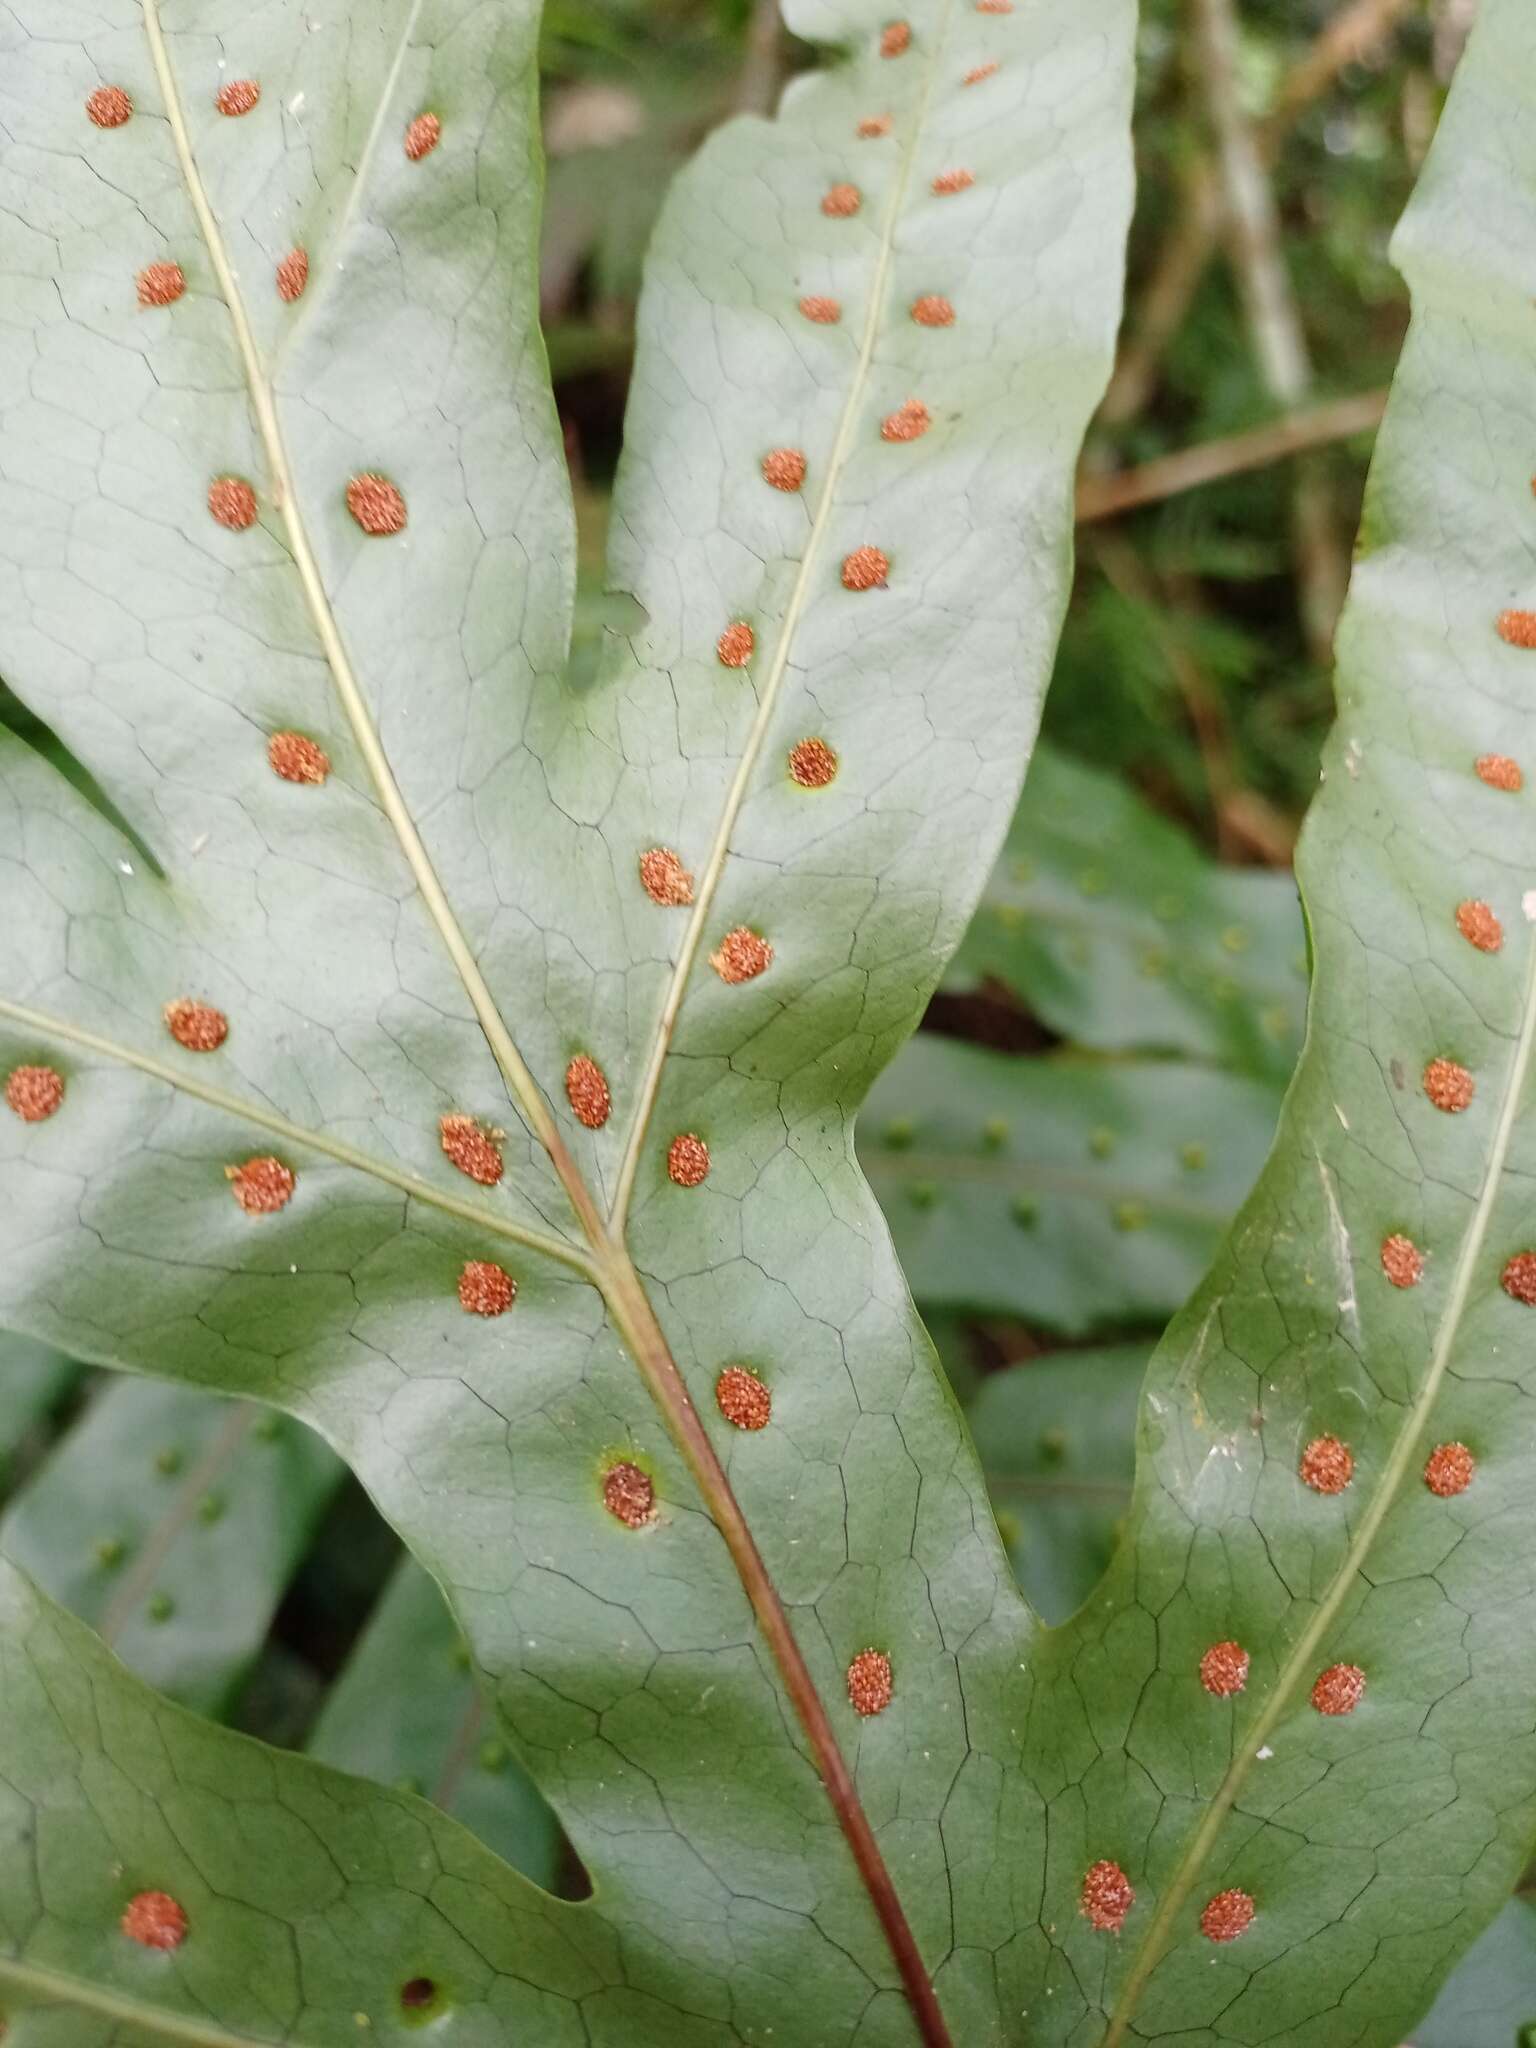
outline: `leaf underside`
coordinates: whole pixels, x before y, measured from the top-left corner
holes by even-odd
[[[1126,8],[925,11],[894,58],[871,17],[807,7],[794,26],[855,54],[792,92],[780,122],[727,128],[677,188],[653,250],[612,563],[645,620],[578,689],[561,686],[570,524],[531,310],[530,20],[508,6],[280,7],[164,25],[224,263],[203,263],[137,7],[99,0],[88,46],[8,18],[6,251],[19,318],[7,332],[2,668],[119,805],[160,875],[19,747],[0,768],[0,883],[18,935],[0,997],[5,1059],[58,1067],[64,1107],[0,1135],[0,1316],[96,1357],[281,1400],[323,1429],[448,1591],[516,1742],[590,1869],[595,1899],[564,1905],[518,1880],[445,1820],[181,1721],[8,1579],[9,1971],[22,1996],[190,2015],[264,2039],[410,2038],[392,2002],[403,1964],[444,1991],[444,2041],[911,2042],[889,1923],[873,1911],[776,1672],[719,1531],[741,1504],[959,2042],[1394,2044],[1512,1883],[1536,1820],[1536,1597],[1522,1307],[1497,1282],[1529,1231],[1527,1099],[1536,985],[1519,899],[1536,864],[1528,798],[1479,779],[1478,756],[1521,756],[1531,655],[1499,642],[1495,615],[1528,599],[1536,31],[1514,0],[1487,0],[1400,246],[1416,317],[1379,450],[1340,661],[1341,727],[1301,858],[1318,976],[1307,1046],[1272,1161],[1215,1270],[1152,1364],[1131,1521],[1107,1580],[1065,1628],[1032,1629],[848,1140],[851,1111],[917,1014],[981,886],[1017,782],[1062,599],[1074,445],[1106,357],[1125,201]],[[679,1453],[633,1366],[667,1389],[628,1277],[638,1275],[734,1490]],[[454,1179],[435,1136],[447,1111],[505,1126],[505,1178],[492,1196]],[[114,1917],[144,1885],[182,1896],[196,1931],[169,1961],[124,1944]],[[299,1186],[280,1216],[244,1216],[221,1176],[250,1151],[286,1153]],[[411,507],[405,535],[365,541],[346,519],[344,479],[387,469]],[[323,792],[273,782],[261,742],[275,725],[314,732],[335,764]],[[732,1438],[711,1397],[726,1360],[758,1370],[774,1400],[769,1428]],[[496,1257],[516,1272],[516,1308],[484,1325],[458,1309],[460,1262]],[[166,1043],[160,1005],[190,992],[232,1015],[215,1056]],[[604,1513],[603,1466],[622,1453],[652,1477],[659,1513],[638,1531]],[[590,1135],[566,1114],[560,1076],[578,1051],[601,1061],[614,1114]],[[693,909],[658,910],[636,885],[637,855],[671,846],[695,876]],[[1137,1894],[1116,1937],[1077,1910],[1085,1869],[1117,1862]],[[251,473],[263,523],[225,534],[201,515],[210,474]],[[892,1659],[893,1701],[861,1721],[841,1693],[848,1659],[872,1646]],[[185,300],[141,316],[125,247],[187,268]],[[125,82],[142,111],[123,132],[81,134],[81,101],[103,77]],[[1330,1497],[1301,1484],[1302,1449],[1323,1434],[1349,1442],[1353,1482]],[[707,963],[733,926],[772,942],[768,972],[733,985]],[[1440,1498],[1419,1477],[1431,1446],[1454,1440],[1478,1461],[1467,1492]],[[296,315],[267,290],[273,263],[302,232],[313,273]],[[1226,1639],[1252,1650],[1244,1691],[1212,1698],[1199,1660]],[[238,1862],[241,1787],[293,1835]],[[802,736],[836,749],[837,780],[808,792],[783,767]],[[225,50],[264,98],[238,121],[211,111]],[[1419,1078],[1437,1057],[1472,1075],[1470,1107],[1437,1110]],[[1353,1712],[1318,1713],[1311,1688],[1335,1664],[1365,1675]],[[255,409],[221,301],[249,287]],[[802,492],[767,492],[762,456],[790,444],[809,458]],[[866,545],[888,554],[887,587],[845,590],[837,564]],[[1229,1892],[1255,1908],[1239,1938],[1213,1945],[1201,1915]],[[1460,900],[1493,905],[1505,943],[1475,950],[1456,926]],[[934,419],[918,442],[884,441],[877,422],[912,396]],[[1417,1285],[1392,1287],[1379,1248],[1397,1234],[1423,1250]],[[444,121],[439,149],[412,165],[398,138],[423,107]],[[708,1143],[702,1186],[667,1177],[677,1133]],[[746,671],[722,669],[714,638],[735,620],[756,633]],[[292,472],[273,504],[266,387]],[[952,328],[906,317],[922,293],[953,300]],[[830,186],[858,182],[859,212],[818,210]],[[838,324],[801,319],[802,295],[839,300]],[[931,179],[960,162],[975,186],[938,198]]]
[[[56,1070],[65,1102],[42,1122],[0,1118],[0,1318],[92,1358],[286,1405],[339,1449],[448,1595],[517,1751],[557,1809],[596,1887],[590,1903],[559,1903],[496,1866],[493,1942],[449,1880],[436,1884],[443,2040],[905,2042],[916,2037],[910,1923],[958,2039],[1006,2039],[1014,1993],[957,1882],[972,1850],[948,1834],[971,1706],[1013,1685],[1027,1629],[973,1459],[851,1150],[852,1112],[917,1017],[979,894],[1017,791],[1067,590],[1075,450],[1109,361],[1129,192],[1130,6],[1097,0],[1061,20],[931,0],[893,46],[868,8],[805,6],[793,26],[850,54],[792,90],[778,123],[733,123],[677,185],[652,248],[610,568],[635,624],[563,681],[574,573],[568,486],[536,328],[533,12],[508,0],[275,1],[96,0],[87,20],[0,14],[8,317],[0,363],[0,669],[121,813],[130,841],[18,742],[0,754],[0,886],[14,939],[0,979],[0,1067]],[[39,1996],[197,2016],[261,2039],[354,2040],[360,2010],[385,2038],[407,1944],[360,1940],[345,1997],[318,2000],[216,1912],[228,1875],[182,1845],[247,1773],[288,1768],[210,1732],[185,1820],[163,1829],[153,1793],[127,1797],[110,1854],[92,1816],[109,1791],[78,1717],[79,1771],[21,1772],[17,1825],[45,1796],[75,1893],[21,1884],[5,1920],[16,1972],[51,1972]],[[271,1925],[297,1951],[314,1916],[368,1917],[366,1867],[333,1869],[294,1856]],[[194,1929],[173,1959],[144,1958],[115,1929],[124,1902],[145,1885],[180,1897]],[[771,1426],[738,1436],[714,1408],[725,1363],[749,1365],[772,1393]],[[438,1138],[443,1116],[471,1117],[504,1161],[494,1190],[457,1175]],[[225,1172],[269,1155],[297,1179],[280,1211],[246,1214]],[[401,493],[404,531],[370,537],[348,512],[347,481],[373,474]],[[868,1721],[853,1713],[844,1672],[869,1647],[891,1656],[895,1699]],[[466,1315],[457,1288],[466,1261],[500,1264],[518,1288],[503,1316]],[[619,1459],[644,1472],[657,1511],[637,1530],[604,1508],[604,1473]],[[202,1053],[166,1034],[164,1005],[187,996],[227,1016],[228,1038]],[[21,1691],[54,1636],[92,1654],[15,1588]],[[322,785],[280,780],[267,760],[273,733],[302,734],[331,764]],[[563,1085],[578,1054],[601,1066],[612,1114],[583,1128]],[[658,906],[638,870],[655,847],[692,873],[692,905]],[[735,927],[772,945],[767,972],[733,982],[710,963]],[[249,484],[259,516],[238,530],[210,518],[210,484]],[[831,783],[796,781],[789,753],[814,736],[838,757]],[[171,304],[140,305],[135,274],[174,262],[186,284]],[[132,120],[98,129],[84,104],[104,84],[131,95]],[[762,469],[774,449],[805,454],[803,488],[775,490]],[[708,1146],[702,1185],[668,1175],[676,1136]],[[849,1853],[872,1825],[900,1905]],[[388,1832],[397,1803],[357,1790],[368,1830]],[[48,1710],[34,1690],[15,1743],[44,1742]],[[880,431],[910,399],[926,409],[919,437]],[[753,629],[745,667],[716,656],[732,624]],[[302,246],[308,283],[285,299],[278,267]],[[401,146],[422,113],[441,123],[432,149]],[[241,79],[261,88],[244,113],[216,104]],[[484,1854],[436,1819],[446,1859]],[[952,325],[912,318],[918,300],[950,302]]]

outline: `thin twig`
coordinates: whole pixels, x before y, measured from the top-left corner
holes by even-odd
[[[1217,849],[1228,860],[1243,852],[1254,853],[1271,866],[1289,867],[1294,845],[1294,827],[1262,797],[1242,787],[1235,767],[1235,752],[1225,709],[1218,691],[1191,652],[1183,636],[1169,626],[1171,608],[1133,547],[1111,530],[1093,534],[1092,552],[1109,585],[1141,612],[1181,694],[1200,751],[1215,820]]]
[[[1096,421],[1100,429],[1121,427],[1137,416],[1149,400],[1165,350],[1182,324],[1219,239],[1222,218],[1219,183],[1210,161],[1202,161],[1187,182],[1179,214],[1126,324],[1126,338]],[[1412,0],[1350,0],[1282,81],[1275,107],[1257,131],[1258,148],[1266,164],[1272,163],[1299,115],[1331,86],[1339,71],[1378,44]]]
[[[1192,0],[1196,55],[1217,146],[1229,248],[1250,339],[1265,386],[1275,402],[1293,409],[1309,397],[1313,385],[1312,366],[1299,310],[1284,257],[1279,210],[1253,126],[1242,110],[1238,74],[1238,27],[1233,0]],[[1297,466],[1294,485],[1293,529],[1303,625],[1313,659],[1325,667],[1331,658],[1333,634],[1348,583],[1348,558],[1338,532],[1326,475],[1313,459]]]
[[[771,114],[777,101],[785,66],[784,27],[778,0],[755,0],[747,27],[743,60],[734,101],[738,112],[765,116]]]
[[[1374,430],[1383,415],[1388,394],[1384,388],[1339,399],[1285,415],[1256,428],[1200,444],[1118,473],[1086,475],[1078,482],[1075,516],[1080,524],[1107,518],[1154,503],[1218,480],[1272,464],[1287,457]]]

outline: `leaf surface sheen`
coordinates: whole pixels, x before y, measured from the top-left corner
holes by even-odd
[[[21,940],[0,987],[0,1060],[56,1065],[68,1091],[59,1115],[0,1131],[0,1313],[90,1356],[283,1402],[349,1459],[450,1597],[519,1746],[590,1868],[597,1898],[571,1907],[527,1887],[494,1969],[542,1992],[505,2034],[468,2009],[440,2021],[445,2041],[577,2038],[600,2042],[910,2042],[915,2022],[844,1838],[782,1687],[800,1673],[849,1765],[958,2039],[1008,2039],[1014,1985],[996,1972],[969,1839],[945,1846],[958,1773],[1003,1774],[1007,1737],[965,1764],[969,1698],[1015,1684],[1025,1628],[976,1470],[850,1148],[852,1110],[917,1016],[969,914],[1013,801],[1065,599],[1075,450],[1108,362],[1128,201],[1129,6],[992,17],[931,0],[893,58],[868,7],[807,7],[795,27],[852,51],[843,67],[796,85],[777,124],[738,122],[711,141],[671,198],[651,259],[612,564],[645,618],[589,682],[561,683],[573,582],[569,499],[535,324],[532,13],[502,0],[243,6],[97,0],[83,23],[3,18],[12,189],[0,236],[20,315],[4,340],[7,391],[0,663],[154,854],[153,872],[54,772],[14,743],[0,765],[0,879]],[[308,2040],[355,2039],[353,2015],[264,2006],[259,1973],[189,1943],[153,1996]],[[14,1946],[115,1984],[135,1970],[93,1909],[51,1917],[15,1911]],[[505,1172],[491,1194],[455,1175],[437,1141],[450,1112],[497,1130]],[[714,1376],[735,1360],[762,1372],[773,1423],[737,1439],[713,1411]],[[258,1218],[231,1201],[225,1168],[270,1152],[298,1175],[291,1202]],[[655,1484],[656,1520],[634,1531],[604,1512],[600,1479],[622,1455]],[[369,538],[346,511],[347,480],[373,473],[403,494],[405,531]],[[875,1645],[893,1658],[894,1703],[861,1723],[843,1691],[849,1659]],[[467,1317],[455,1289],[467,1259],[503,1263],[519,1288],[505,1317]],[[207,1055],[166,1038],[162,1005],[185,995],[226,1012],[229,1038]],[[573,1122],[561,1083],[576,1054],[600,1063],[614,1109],[596,1132]],[[672,846],[695,878],[692,908],[651,903],[636,868],[650,846]],[[318,742],[332,766],[319,788],[274,778],[266,738],[290,730]],[[767,973],[732,985],[708,962],[737,925],[773,945]],[[250,481],[259,522],[231,532],[204,510],[215,477]],[[815,735],[839,757],[830,786],[795,784],[788,750]],[[176,304],[140,308],[135,269],[170,260],[186,275]],[[680,1132],[708,1144],[708,1180],[674,1186],[665,1161]],[[133,120],[98,133],[82,107],[102,82],[132,94]],[[775,1670],[757,1626],[781,1599],[799,1648]],[[763,458],[790,445],[808,458],[801,491],[771,489]],[[932,420],[916,441],[883,438],[879,422],[916,397]],[[867,547],[886,556],[885,582],[848,589],[841,561]],[[722,666],[714,642],[737,621],[756,637],[745,669]],[[310,278],[296,304],[276,291],[277,266],[302,244]],[[82,1879],[95,1878],[86,1812],[63,1799]],[[260,103],[231,118],[214,101],[231,79],[259,81]],[[737,1571],[749,1527],[767,1566],[750,1604]],[[412,160],[402,138],[425,111],[442,137]],[[952,300],[952,327],[913,321],[921,296]],[[671,1399],[672,1444],[634,1363]],[[709,1491],[712,1439],[735,1492]],[[601,1220],[617,1205],[634,1264]],[[856,180],[856,211],[820,204]]]

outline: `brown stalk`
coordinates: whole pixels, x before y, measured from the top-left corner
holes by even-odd
[[[1126,338],[1096,420],[1100,429],[1124,426],[1143,410],[1151,394],[1165,350],[1183,322],[1220,236],[1222,220],[1220,184],[1211,162],[1203,160],[1187,183],[1180,212],[1126,326]],[[1256,128],[1261,161],[1270,166],[1299,115],[1329,88],[1344,65],[1357,61],[1378,44],[1412,0],[1350,0],[1283,80],[1273,112]]]
[[[1238,74],[1238,26],[1233,0],[1192,0],[1196,55],[1217,147],[1229,247],[1251,343],[1266,387],[1274,401],[1291,409],[1305,402],[1313,389],[1313,375],[1308,346],[1282,248],[1279,212],[1255,129],[1242,110]],[[1331,658],[1333,634],[1348,585],[1348,556],[1339,534],[1326,475],[1313,459],[1299,463],[1294,481],[1293,532],[1303,623],[1313,660],[1325,666]]]
[[[1076,502],[1076,521],[1085,524],[1125,513],[1222,479],[1271,464],[1290,456],[1376,429],[1388,398],[1386,388],[1346,397],[1292,413],[1245,432],[1212,440],[1121,472],[1083,475],[1078,482]]]

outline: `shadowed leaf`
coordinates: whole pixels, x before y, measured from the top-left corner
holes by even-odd
[[[1073,1336],[1117,1325],[1159,1324],[1182,1303],[1205,1271],[1233,1214],[1253,1183],[1273,1134],[1280,1099],[1273,1086],[1192,1064],[1147,1061],[1099,1062],[1020,1058],[923,1034],[905,1048],[873,1090],[860,1121],[860,1161],[881,1201],[907,1277],[919,1302],[1019,1317]]]

